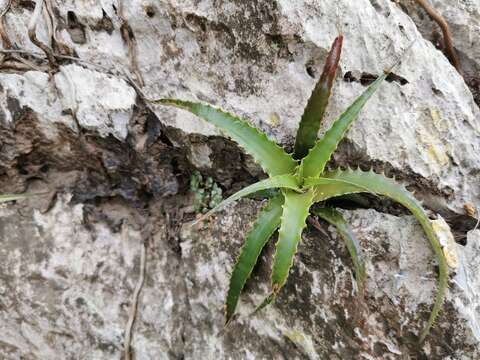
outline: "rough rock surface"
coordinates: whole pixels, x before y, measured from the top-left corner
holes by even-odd
[[[478,2],[431,1],[450,23],[466,74],[466,83],[434,45],[433,24],[410,0],[271,1],[203,0],[123,1],[123,15],[135,40],[138,73],[132,66],[125,40],[117,1],[52,0],[59,37],[82,61],[60,58],[58,68],[49,69],[42,52],[28,39],[27,28],[35,3],[15,0],[4,18],[5,33],[17,48],[35,52],[35,69],[24,71],[0,67],[0,184],[3,191],[54,190],[59,196],[26,201],[0,209],[0,271],[0,357],[8,359],[117,359],[123,351],[124,331],[138,274],[140,245],[148,238],[147,279],[141,295],[132,344],[136,359],[205,358],[336,358],[395,359],[399,358],[475,359],[480,356],[479,267],[479,231],[471,231],[476,221],[464,214],[463,205],[480,206],[480,115],[474,75],[480,70]],[[331,236],[308,230],[289,280],[276,304],[254,318],[247,315],[268,290],[268,255],[257,271],[242,304],[238,321],[222,332],[222,304],[232,264],[258,204],[245,200],[218,217],[205,230],[182,227],[189,215],[188,177],[194,167],[214,177],[228,193],[262,175],[258,167],[212,127],[186,113],[144,103],[130,82],[141,74],[145,84],[141,91],[149,98],[169,96],[210,102],[242,116],[290,149],[300,115],[317,78],[331,42],[340,30],[345,34],[345,47],[323,131],[364,88],[367,80],[394,62],[415,38],[417,42],[394,71],[396,76],[373,97],[332,160],[333,165],[370,167],[396,176],[412,187],[432,211],[443,215],[463,245],[459,247],[461,266],[453,277],[445,308],[431,336],[422,348],[415,347],[415,336],[428,316],[435,284],[435,263],[416,221],[386,203],[375,203],[376,209],[345,212],[367,253],[369,278],[366,299],[356,298],[351,264],[344,247],[330,228]],[[48,45],[47,15],[40,18],[36,36]],[[145,235],[146,224],[152,227],[152,236]]]
[[[125,81],[110,77],[102,73],[86,69],[76,65],[69,65],[61,67],[55,79],[56,85],[63,99],[62,106],[64,110],[70,109],[81,127],[88,129],[94,129],[102,136],[106,136],[110,134],[121,140],[125,140],[128,134],[128,124],[133,114],[133,106],[135,105],[136,95],[134,89],[127,85]]]
[[[430,2],[437,12],[441,14],[448,23],[453,38],[454,46],[459,56],[466,81],[475,97],[478,105],[480,99],[480,81],[478,74],[480,67],[480,52],[478,44],[480,37],[480,3],[477,1],[463,1],[451,2],[434,0]],[[430,19],[423,9],[419,8],[413,0],[400,0],[399,3],[404,11],[412,18],[424,38],[430,40],[439,50],[443,50],[445,46],[441,31],[437,24]]]
[[[244,231],[246,213],[235,208],[202,232],[194,231],[186,225],[182,234],[182,257],[191,269],[186,275],[189,302],[193,310],[193,325],[188,337],[204,339],[191,353],[208,359],[215,353],[227,358],[232,350],[224,346],[232,346],[239,358],[248,358],[250,352],[253,358],[282,357],[282,352],[292,346],[290,357],[345,359],[355,358],[378,359],[394,359],[402,355],[415,357],[418,350],[412,347],[410,342],[420,328],[428,313],[434,295],[435,275],[432,263],[432,253],[415,220],[409,216],[397,217],[368,210],[358,210],[346,213],[346,217],[352,225],[353,231],[366,251],[368,276],[366,296],[364,302],[356,296],[351,263],[343,243],[332,228],[333,237],[327,237],[315,231],[308,232],[300,246],[295,269],[291,273],[287,286],[275,305],[256,317],[248,317],[269,290],[268,266],[273,247],[268,250],[262,264],[255,275],[256,284],[249,289],[249,295],[243,298],[239,320],[223,332],[223,319],[220,310],[212,316],[211,309],[221,309],[228,281],[225,269],[232,269],[234,258],[231,254],[241,245],[241,235]],[[478,297],[473,289],[478,281],[474,275],[479,259],[473,259],[478,253],[478,231],[471,234],[467,247],[459,249],[463,265],[451,281],[451,292],[445,305],[448,310],[438,323],[430,342],[422,351],[427,358],[475,358],[479,356],[477,344],[479,339]],[[262,339],[247,351],[242,344],[257,333]],[[449,315],[454,313],[458,315],[454,321]],[[213,239],[212,243],[204,243],[205,239]],[[198,264],[199,257],[205,260]]]
[[[243,236],[258,206],[252,201],[241,203],[203,229],[184,225],[180,238],[180,252],[172,251],[165,228],[160,226],[148,248],[147,279],[142,293],[133,343],[136,359],[180,358],[310,358],[314,359],[376,358],[394,359],[401,354],[415,356],[419,350],[411,347],[411,341],[424,322],[432,301],[435,282],[432,254],[415,220],[411,216],[398,217],[369,210],[346,212],[354,232],[366,250],[368,279],[366,300],[357,298],[349,256],[332,228],[331,238],[315,231],[308,231],[300,247],[296,265],[285,289],[276,304],[255,317],[248,317],[268,289],[267,264],[272,248],[268,249],[239,310],[240,318],[224,331],[222,308],[230,269]],[[3,358],[86,358],[105,359],[118,358],[122,350],[124,328],[129,311],[130,299],[138,274],[142,233],[131,221],[132,213],[120,202],[96,207],[103,218],[88,216],[89,209],[82,204],[70,205],[70,196],[62,195],[50,211],[43,214],[29,204],[1,209],[1,225],[3,244],[0,254],[2,277],[0,283],[2,298],[0,352]],[[452,279],[446,309],[423,352],[429,358],[477,358],[479,334],[477,279],[475,275],[479,267],[479,231],[469,233],[468,246],[459,250],[463,266]]]

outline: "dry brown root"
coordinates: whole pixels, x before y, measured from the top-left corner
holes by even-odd
[[[42,71],[42,69],[35,64],[26,59],[22,58],[19,53],[2,53],[0,56],[0,69],[6,69],[20,71],[24,71],[33,70]],[[0,37],[4,50],[12,49],[12,43],[5,28],[4,18],[10,9],[12,4],[12,0],[9,0],[6,5],[4,9],[0,12]]]
[[[328,234],[323,228],[316,217],[310,216],[307,219],[308,223],[312,226],[318,231],[320,232],[327,237],[329,236]]]
[[[19,71],[22,72],[34,70],[39,71],[47,71],[48,69],[44,67],[43,68],[31,63],[28,63],[25,59],[21,59],[21,61],[17,61],[9,60],[3,61],[0,65],[0,69],[5,70]]]
[[[7,60],[1,63],[0,64],[0,69],[4,69],[24,72],[27,71],[33,71],[48,72],[48,67],[42,66],[40,64],[40,66],[25,59],[21,57],[14,56],[11,60]]]
[[[63,40],[60,33],[59,34],[58,28],[53,9],[52,0],[44,0],[46,9],[50,20],[52,30],[51,31],[51,36],[52,46],[59,54],[66,55],[73,55],[73,51]]]
[[[1,11],[0,16],[0,38],[2,42],[3,47],[6,49],[11,48],[12,45],[7,33],[6,34],[5,26],[3,20],[5,15],[6,15],[10,8],[12,3],[12,0],[8,0],[8,1],[4,9]],[[6,55],[2,54],[0,57],[0,67],[3,62],[4,62]]]
[[[56,68],[57,64],[54,52],[50,47],[39,40],[36,35],[36,28],[43,11],[44,0],[36,0],[35,6],[33,14],[28,26],[28,35],[33,44],[34,44],[47,54],[46,55],[51,67]]]
[[[452,64],[463,77],[463,72],[459,58],[453,44],[453,40],[449,28],[447,21],[429,4],[428,0],[415,0],[427,13],[431,19],[437,23],[441,30],[443,34],[443,39],[445,46],[445,51],[447,56]]]

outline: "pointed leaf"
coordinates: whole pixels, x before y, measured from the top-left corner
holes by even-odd
[[[344,240],[354,265],[356,279],[358,287],[359,293],[363,293],[366,279],[366,273],[364,257],[359,243],[343,216],[340,212],[332,208],[315,208],[312,212],[331,224],[336,227],[338,233]]]
[[[323,138],[319,140],[306,157],[302,161],[300,168],[300,174],[304,177],[317,177],[323,172],[328,161],[352,123],[358,116],[360,112],[368,100],[375,92],[388,75],[389,74],[385,73],[383,75],[379,76],[377,80],[371,84],[363,94],[359,96],[333,124],[325,134]]]
[[[283,206],[283,210],[281,222],[272,271],[272,287],[273,293],[277,293],[285,283],[290,269],[293,263],[294,256],[297,250],[297,247],[300,240],[303,229],[306,225],[305,221],[309,213],[309,209],[312,204],[314,194],[312,190],[302,194],[295,193],[291,191],[284,190],[285,202]]]
[[[315,144],[320,126],[321,121],[324,115],[328,103],[340,58],[343,40],[343,36],[339,35],[334,41],[325,63],[323,71],[318,82],[313,91],[302,116],[296,137],[294,157],[301,160]]]
[[[230,138],[236,142],[259,163],[266,173],[272,176],[291,173],[295,170],[297,163],[293,158],[274,142],[267,138],[267,136],[258,130],[251,126],[245,121],[235,116],[209,105],[173,99],[158,99],[150,102],[176,107],[188,111],[223,130]]]
[[[302,192],[298,184],[297,178],[293,175],[278,175],[258,182],[248,186],[242,189],[228,198],[223,201],[218,205],[212,209],[195,221],[194,224],[205,219],[226,206],[237,200],[241,198],[257,192],[263,190],[274,188],[285,188],[300,192]]]
[[[261,304],[257,306],[251,315],[255,315],[264,308],[269,305],[275,300],[276,294],[275,292],[271,292],[262,302]]]
[[[277,194],[277,196],[269,200],[267,206],[263,209],[252,228],[247,237],[233,270],[230,280],[226,303],[226,325],[232,319],[242,290],[254,267],[263,248],[280,224],[282,212],[282,206],[284,199],[282,194]]]
[[[324,173],[323,177],[338,181],[338,190],[336,196],[340,195],[341,188],[345,187],[346,193],[351,193],[353,184],[358,185],[357,190],[366,189],[370,192],[388,197],[398,202],[408,209],[416,218],[422,227],[436,255],[439,266],[439,283],[434,305],[427,323],[419,337],[422,342],[428,334],[433,324],[441,309],[445,296],[446,290],[448,286],[448,268],[442,248],[429,218],[420,204],[404,187],[399,185],[393,180],[371,172],[363,172],[359,170],[349,170],[343,171],[338,171]],[[319,185],[316,191],[321,191],[323,185]]]

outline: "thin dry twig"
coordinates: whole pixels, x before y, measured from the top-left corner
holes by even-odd
[[[5,60],[0,64],[0,68],[5,69],[17,71],[23,71],[21,72],[34,70],[41,71],[45,71],[48,69],[46,68],[41,68],[32,64],[26,64],[20,61]]]
[[[36,0],[34,11],[29,23],[28,28],[28,35],[33,44],[34,44],[38,47],[44,51],[51,66],[56,68],[57,63],[53,51],[50,47],[43,43],[37,38],[36,33],[36,28],[40,17],[43,11],[44,0]]]
[[[0,18],[3,18],[9,10],[11,7],[13,0],[8,0],[6,6],[5,4],[5,8],[1,11],[0,15]]]
[[[11,7],[12,1],[13,0],[8,0],[8,1],[5,7],[0,14],[0,36],[4,48],[11,48],[12,45],[7,33],[6,32],[3,21],[5,16]],[[3,63],[5,56],[1,56],[3,57],[0,57],[0,64]]]
[[[13,70],[17,70],[24,71],[32,70],[43,71],[33,63],[23,58],[17,54],[11,54],[10,57],[14,60],[22,64],[15,64],[11,61],[7,62],[6,60],[6,56],[0,56],[0,68],[8,68]],[[12,0],[8,0],[7,4],[0,14],[0,39],[1,37],[3,47],[10,50],[13,46],[8,34],[5,29],[4,18],[10,9],[12,4]]]
[[[72,55],[73,52],[68,45],[64,42],[58,29],[57,23],[53,9],[52,0],[44,0],[46,9],[49,16],[52,28],[52,34],[51,32],[52,40],[52,46],[56,47],[59,52],[64,55]]]
[[[21,67],[21,65],[18,66],[18,70],[22,69],[25,71],[32,70],[41,71],[43,72],[48,70],[43,67],[36,64],[18,55],[22,54],[37,58],[45,61],[45,56],[39,53],[36,53],[24,50],[12,49],[0,49],[0,54],[9,54],[12,59],[26,66]],[[0,68],[6,67],[5,64],[0,61]],[[11,65],[11,61],[9,64]]]
[[[125,76],[123,72],[119,72],[118,69],[113,70],[105,67],[99,64],[96,64],[87,60],[84,60],[80,58],[72,56],[54,53],[55,58],[65,60],[69,60],[77,62],[86,65],[90,66],[96,69],[107,73],[111,75],[116,75],[120,74],[123,76]],[[30,56],[36,58],[40,60],[48,60],[43,53],[36,52],[22,49],[0,49],[0,53],[9,54],[21,54]],[[132,80],[128,77],[124,79],[130,83]]]
[[[29,68],[29,70],[41,71],[42,72],[48,71],[49,70],[41,66],[39,66],[32,62],[19,56],[14,56],[13,58],[17,61],[25,65]]]
[[[146,243],[145,241],[141,243],[140,256],[140,268],[138,281],[134,290],[132,297],[132,303],[129,314],[129,318],[126,327],[125,331],[124,350],[124,360],[131,360],[131,343],[133,327],[136,318],[138,305],[138,299],[144,283],[146,267]]]
[[[28,71],[32,70],[44,72],[49,70],[41,66],[38,66],[34,63],[20,56],[12,54],[11,59],[15,61],[13,61],[3,59],[3,61],[2,62],[0,58],[0,68],[9,68],[14,70],[23,71]],[[16,62],[18,65],[13,64]],[[1,49],[0,52],[2,52]]]
[[[432,20],[436,22],[441,29],[443,36],[445,47],[446,54],[452,64],[463,77],[463,72],[459,58],[453,44],[452,36],[447,21],[429,4],[428,0],[415,0],[417,4],[421,6],[427,13]]]
[[[1,11],[0,16],[0,35],[5,47],[11,47],[11,42],[4,28],[3,20],[6,14],[7,14],[11,7],[12,3],[13,0],[8,0],[7,4],[6,4],[4,9]]]
[[[139,69],[136,51],[137,47],[137,43],[132,29],[124,15],[123,8],[123,0],[118,0],[117,14],[120,20],[121,24],[120,29],[123,41],[126,43],[128,50],[128,55],[132,72],[133,72],[140,87],[144,87],[144,82],[143,77]]]
[[[93,62],[76,57],[67,55],[63,55],[54,53],[54,56],[58,59],[69,60],[74,61],[92,68],[114,76],[118,76],[122,78],[129,84],[134,88],[138,96],[148,104],[148,102],[154,102],[154,99],[149,99],[143,92],[139,86],[132,77],[131,77],[126,69],[119,68],[115,66],[114,68],[108,68],[99,64],[93,63]],[[36,58],[40,60],[46,60],[45,55],[42,53],[21,49],[0,49],[0,54],[21,54],[30,56]],[[38,71],[44,71],[43,69]]]
[[[45,23],[47,31],[47,37],[49,40],[50,42],[53,37],[53,22],[49,12],[46,5],[47,5],[47,0],[43,0],[43,7],[42,11],[43,19]]]
[[[307,220],[309,223],[311,225],[317,230],[327,237],[329,237],[329,235],[322,227],[319,222],[317,218],[312,216],[309,216]]]

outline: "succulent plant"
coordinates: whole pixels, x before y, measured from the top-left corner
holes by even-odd
[[[439,241],[428,216],[420,203],[404,186],[397,184],[394,180],[373,172],[349,169],[326,170],[327,163],[354,120],[391,71],[385,71],[337,118],[321,139],[317,139],[320,124],[329,100],[341,52],[343,37],[339,36],[334,41],[322,74],[309,99],[299,125],[293,154],[289,154],[264,134],[238,117],[206,104],[167,98],[149,101],[156,103],[171,106],[188,111],[219,128],[253,157],[269,177],[244,188],[225,200],[218,206],[207,213],[205,217],[238,199],[266,189],[279,189],[263,209],[248,234],[232,271],[226,302],[226,323],[231,321],[238,303],[241,292],[255,265],[264,246],[278,229],[278,234],[271,276],[271,291],[258,309],[272,302],[286,282],[307,218],[311,212],[337,227],[339,233],[346,243],[354,264],[356,281],[359,289],[363,291],[365,280],[365,266],[360,248],[341,213],[333,208],[325,207],[325,202],[331,198],[358,193],[368,193],[387,197],[401,204],[413,214],[421,225],[435,253],[439,266],[439,285],[431,314],[420,336],[421,342],[427,336],[442,306],[448,284],[448,267]]]
[[[222,189],[214,182],[212,178],[208,176],[204,178],[200,172],[196,171],[190,176],[190,190],[193,195],[193,205],[195,213],[202,213],[206,212],[210,209],[214,208],[221,203],[222,199]]]

